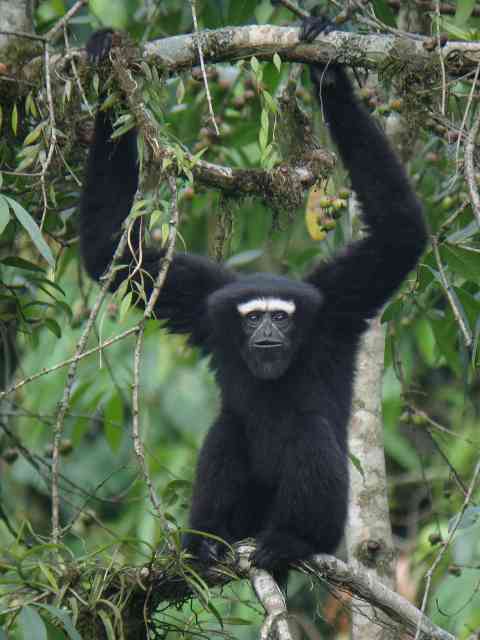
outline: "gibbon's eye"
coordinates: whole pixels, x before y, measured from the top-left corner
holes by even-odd
[[[285,311],[277,311],[272,314],[272,320],[276,322],[282,322],[287,320],[289,316],[288,315]]]
[[[256,312],[251,312],[246,315],[245,317],[249,324],[255,325],[259,323],[261,319],[261,315],[260,313],[255,311]]]

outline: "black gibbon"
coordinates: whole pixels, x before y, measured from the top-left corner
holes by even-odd
[[[403,169],[379,127],[358,102],[343,67],[336,65],[310,65],[313,85],[331,135],[350,174],[352,187],[360,202],[367,235],[353,243],[328,262],[317,265],[302,281],[269,274],[239,275],[206,258],[186,253],[176,253],[154,310],[157,318],[165,320],[170,331],[189,335],[189,342],[211,355],[211,361],[221,393],[221,407],[200,451],[189,524],[192,529],[213,534],[231,543],[253,536],[257,544],[253,560],[257,567],[282,570],[289,563],[317,553],[333,553],[342,536],[347,513],[348,485],[347,423],[349,419],[357,348],[368,319],[374,316],[416,264],[426,244],[426,232],[421,209]],[[81,202],[81,247],[85,268],[97,280],[109,266],[120,235],[121,224],[128,215],[138,183],[136,136],[134,129],[113,142],[110,113],[98,111]],[[222,554],[222,545],[207,537],[189,533],[184,544],[203,561],[210,561]],[[142,270],[152,275],[143,279],[148,297],[162,261],[162,251],[142,247]],[[110,48],[111,31],[94,34],[87,47],[91,61],[103,57]],[[309,42],[326,27],[322,18],[305,19],[300,34]],[[130,247],[119,263],[126,266],[116,272],[115,288],[134,266]]]

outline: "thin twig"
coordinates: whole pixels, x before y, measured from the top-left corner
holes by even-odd
[[[441,115],[445,117],[446,109],[446,100],[447,92],[446,75],[445,64],[444,59],[441,52],[442,46],[441,42],[440,23],[441,19],[440,8],[440,4],[439,0],[435,0],[436,22],[436,30],[437,46],[439,53],[439,59],[441,71],[442,83]]]
[[[45,35],[45,40],[51,41],[54,36],[61,30],[62,30],[71,18],[84,6],[88,4],[88,0],[78,0],[69,10]]]
[[[83,102],[87,109],[89,113],[93,118],[94,115],[94,111],[85,93],[82,82],[81,82],[76,63],[73,57],[70,62],[76,85]],[[66,52],[71,50],[68,36],[68,31],[65,23],[64,32],[64,39],[66,48]]]
[[[194,27],[194,38],[197,46],[201,69],[205,88],[210,117],[214,129],[217,136],[221,136],[217,125],[213,108],[212,101],[206,74],[205,66],[201,44],[200,36],[199,32],[194,0],[190,0],[191,9]]]
[[[464,514],[471,500],[480,471],[480,460],[476,466],[467,493],[466,493],[462,507],[439,553],[426,575],[426,585],[423,597],[420,611],[422,615],[424,615],[431,586],[432,578],[435,571],[441,561],[447,550],[462,520]],[[414,640],[418,640],[421,636],[420,623],[417,627]]]
[[[46,488],[49,487],[51,480],[51,462],[37,454],[33,454],[22,442],[8,427],[4,422],[0,421],[0,428],[8,437],[15,447],[31,467],[37,472],[39,476],[44,482]],[[118,503],[117,493],[114,498],[109,498],[98,496],[75,483],[65,475],[61,473],[59,475],[63,483],[63,493],[69,493],[75,497],[75,508],[79,507],[76,497],[84,498],[86,502],[93,500],[102,504],[117,505]],[[63,501],[66,496],[62,496]]]
[[[172,261],[179,218],[176,183],[174,176],[169,176],[168,180],[171,193],[171,216],[169,222],[169,231],[166,250],[161,267],[154,283],[153,289],[145,309],[143,318],[137,329],[137,339],[135,344],[132,392],[132,436],[135,453],[139,462],[152,504],[156,511],[163,527],[167,532],[172,527],[165,517],[163,509],[152,482],[145,458],[145,450],[140,434],[140,406],[139,399],[140,377],[140,366],[143,347],[145,323],[152,315],[157,300],[165,281],[169,267]],[[170,546],[170,542],[167,536],[167,545]]]
[[[73,363],[81,360],[108,347],[117,342],[137,332],[140,325],[136,325],[94,347],[76,355],[48,368],[45,368],[36,373],[26,377],[23,379],[17,382],[5,390],[0,392],[0,400],[4,397],[14,392],[29,383],[43,376],[65,367]]]
[[[48,206],[48,202],[45,182],[46,174],[52,160],[57,141],[55,114],[53,102],[50,71],[50,58],[48,46],[50,46],[45,42],[44,49],[45,83],[49,116],[50,130],[49,148],[46,160],[43,164],[40,178],[43,200],[43,210],[41,220],[40,228],[42,230]]]
[[[468,115],[472,104],[475,91],[480,71],[480,62],[477,66],[470,91],[460,127],[456,148],[456,160],[458,164],[460,146],[462,139],[465,134],[465,127]]]
[[[432,430],[427,427],[426,430],[428,434],[433,445],[447,466],[450,472],[464,497],[467,493],[468,489],[457,471],[443,450],[433,436]]]
[[[111,284],[116,274],[115,265],[125,251],[127,240],[127,231],[124,231],[118,245],[109,268],[102,282],[102,287],[91,311],[85,327],[77,344],[74,358],[69,367],[62,400],[59,406],[56,423],[54,429],[52,464],[52,536],[54,544],[58,543],[60,535],[59,512],[59,464],[60,460],[59,449],[64,427],[65,418],[68,410],[79,359],[78,356],[84,352],[87,341],[97,316]]]
[[[463,335],[465,344],[468,350],[471,349],[473,342],[473,336],[469,327],[468,326],[458,305],[457,300],[451,285],[446,276],[439,251],[438,240],[435,236],[432,236],[432,245],[438,269],[441,282],[455,318]]]
[[[279,0],[278,4],[282,5],[289,10],[295,15],[301,18],[309,17],[307,16],[311,15],[306,11],[290,0]]]
[[[480,197],[476,182],[474,160],[475,145],[480,127],[480,108],[479,108],[466,140],[464,155],[465,157],[465,173],[471,199],[473,211],[480,228]]]
[[[16,37],[34,40],[42,42],[47,42],[47,38],[39,35],[27,32],[20,31],[6,30],[0,30],[0,35],[14,36]]]
[[[479,443],[460,434],[442,425],[432,418],[428,413],[417,407],[412,403],[408,403],[408,407],[411,412],[420,416],[424,420],[432,427],[442,433],[449,436],[454,437],[472,445],[478,447]]]

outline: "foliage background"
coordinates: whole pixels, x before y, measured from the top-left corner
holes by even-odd
[[[478,456],[480,293],[480,239],[463,174],[463,120],[474,75],[448,83],[445,115],[440,112],[441,88],[438,83],[412,107],[403,94],[404,116],[416,139],[409,170],[424,205],[438,254],[429,249],[418,270],[384,312],[387,334],[383,409],[392,521],[405,574],[399,577],[399,588],[415,599],[421,596],[422,577],[438,553],[438,538],[444,538],[462,504]],[[1,81],[0,198],[0,378],[3,386],[71,357],[98,288],[81,272],[77,239],[77,210],[86,148],[80,130],[91,118],[85,106],[72,114],[69,97],[78,89],[68,82],[57,105],[59,147],[47,172],[45,195],[38,174],[48,152],[49,133],[46,103],[37,81],[20,92]],[[62,524],[67,526],[61,553],[134,564],[146,562],[163,538],[132,451],[131,428],[132,336],[80,362],[62,444]],[[62,571],[49,559],[50,507],[49,469],[53,427],[65,383],[65,368],[31,382],[0,402],[0,593],[10,596],[0,617],[10,639],[74,637],[56,615],[21,599],[24,585],[53,591]],[[216,413],[218,397],[208,365],[179,338],[166,335],[148,322],[141,378],[141,422],[150,473],[172,521],[185,524],[197,448]],[[202,191],[185,179],[180,185],[181,245],[194,252],[214,254],[219,229],[234,223],[226,245],[226,259],[243,270],[273,270],[297,275],[316,257],[328,257],[353,234],[347,212],[323,241],[314,241],[308,232],[304,207],[290,213],[271,211],[257,200],[232,201],[213,191]],[[273,96],[289,71],[266,62],[256,75],[249,65],[220,67],[209,83],[221,135],[218,139],[209,126],[203,85],[186,73],[171,78],[149,95],[171,144],[179,141],[195,153],[205,147],[204,160],[241,167],[269,166],[260,146],[262,100],[258,73],[264,90]],[[452,544],[436,572],[428,611],[436,623],[464,638],[480,627],[480,534],[476,491]],[[82,46],[92,30],[103,24],[126,30],[136,40],[148,40],[192,31],[190,3],[93,0],[69,22],[70,46]],[[247,585],[236,585],[217,596],[216,606],[224,618],[225,627],[219,626],[216,615],[200,604],[163,614],[168,639],[183,633],[230,634],[240,638],[253,637],[259,616]],[[206,0],[198,4],[199,27],[292,22],[289,12],[264,0]],[[288,591],[294,608],[309,612],[318,628],[333,637],[345,630],[345,618],[328,592],[318,595],[304,579],[294,578]],[[138,313],[114,298],[102,309],[90,347],[138,322]],[[442,17],[440,28],[454,38],[476,41],[480,22],[473,14],[474,2],[456,2],[456,14]],[[45,34],[74,3],[49,0],[39,3],[35,13],[35,30]],[[381,91],[362,95],[383,124],[396,115],[389,98]],[[370,3],[387,26],[396,25],[397,15],[387,1]],[[152,227],[153,242],[161,242],[169,208],[166,200]],[[328,183],[327,194],[337,195],[347,183],[340,168]],[[479,114],[476,88],[465,119],[466,131]],[[90,102],[96,101],[96,76],[81,75]],[[305,109],[312,105],[306,76],[297,93]],[[21,40],[12,55],[28,55]],[[272,139],[276,145],[282,135],[280,123]],[[467,348],[462,323],[473,340]],[[385,73],[393,96],[398,88]],[[28,222],[43,223],[41,234]],[[435,33],[435,22],[425,21]]]

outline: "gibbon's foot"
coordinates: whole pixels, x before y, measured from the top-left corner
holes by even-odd
[[[106,28],[95,31],[90,37],[86,45],[87,56],[89,63],[98,64],[104,60],[105,60],[111,50],[115,34],[114,29]]]
[[[269,531],[262,534],[256,538],[256,549],[250,559],[256,567],[270,571],[286,569],[289,563],[306,558],[313,554],[315,551],[311,544],[286,531]]]

